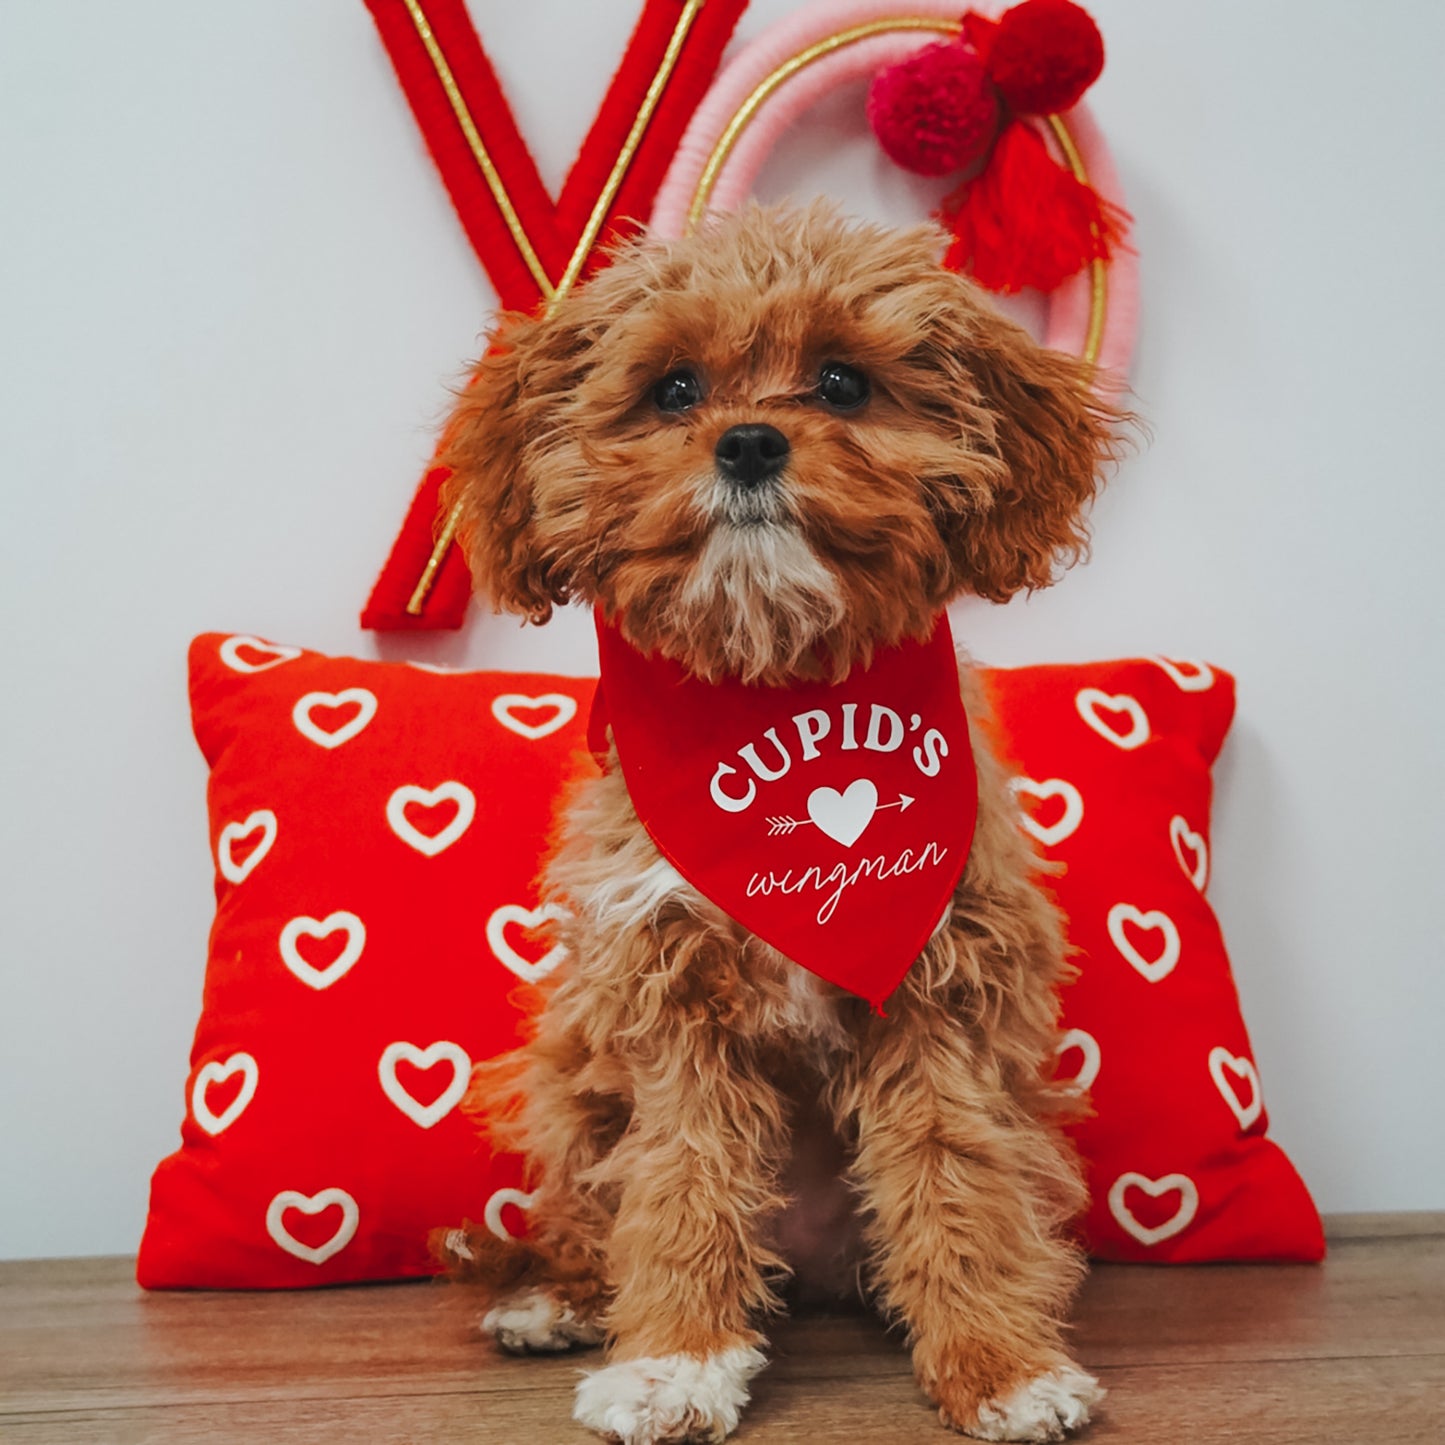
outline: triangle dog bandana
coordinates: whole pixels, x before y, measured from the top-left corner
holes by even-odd
[[[950,627],[941,614],[929,639],[884,649],[838,684],[803,680],[779,687],[700,680],[674,660],[642,654],[598,614],[601,683],[594,700],[590,736],[594,751],[606,753],[609,726],[632,802],[656,846],[689,883],[741,925],[802,966],[879,1008],[900,982],[939,924],[967,860],[976,822],[977,782]]]

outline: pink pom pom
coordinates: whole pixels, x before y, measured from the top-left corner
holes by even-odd
[[[978,56],[957,41],[944,41],[929,45],[907,59],[876,74],[867,97],[867,118],[885,153],[899,166],[924,176],[940,176],[963,168],[986,151],[997,126],[999,114],[998,98]]]

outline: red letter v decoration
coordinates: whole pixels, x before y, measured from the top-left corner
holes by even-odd
[[[546,191],[462,0],[365,0],[459,216],[506,309],[534,310],[602,264],[599,249],[625,229],[621,218],[646,216],[685,126],[709,84],[747,0],[647,0],[620,65],[555,203]],[[438,493],[446,471],[435,463],[428,468],[360,620],[372,630],[457,628],[463,624],[470,586],[465,564],[444,522],[438,534]]]

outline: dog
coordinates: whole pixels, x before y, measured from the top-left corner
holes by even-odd
[[[508,1244],[474,1227],[438,1233],[443,1261],[489,1291],[483,1330],[514,1352],[607,1344],[607,1363],[579,1383],[574,1418],[623,1445],[722,1440],[735,1428],[767,1346],[761,1328],[789,1288],[816,1295],[858,1289],[907,1334],[917,1380],[951,1429],[985,1440],[1051,1441],[1084,1424],[1103,1391],[1066,1353],[1062,1317],[1084,1271],[1069,1225],[1085,1202],[1079,1167],[1060,1128],[1074,1102],[1050,1080],[1067,946],[1006,781],[979,733],[986,707],[967,664],[946,647],[946,683],[927,706],[973,719],[918,738],[922,712],[866,701],[877,668],[936,668],[947,603],[967,595],[999,601],[1046,585],[1087,546],[1085,513],[1117,451],[1122,415],[1095,392],[1083,362],[1042,348],[939,262],[938,234],[852,223],[822,205],[717,216],[686,240],[637,239],[547,315],[507,318],[457,404],[442,455],[476,587],[499,608],[541,623],[563,602],[594,607],[603,646],[601,776],[580,785],[546,876],[566,951],[526,1047],[477,1077],[471,1101],[498,1141],[524,1151],[536,1173],[530,1237]],[[860,760],[910,769],[915,793],[940,780],[944,754],[956,762],[939,825],[976,806],[972,833],[852,863],[855,827],[902,828],[914,796],[889,804]],[[680,862],[692,841],[747,822],[753,863],[765,845],[830,851],[837,865],[755,868],[725,909]],[[815,701],[751,743],[711,737],[713,713],[790,693]],[[816,788],[782,815],[756,791],[831,760],[842,788]],[[816,961],[803,967],[736,913],[776,904]],[[656,815],[684,791],[710,814],[685,816],[664,849]],[[673,747],[711,763],[687,785],[665,773]],[[651,710],[665,732],[631,745],[622,721]],[[890,870],[919,897],[896,911],[880,891]],[[827,703],[849,679],[862,681],[862,712]],[[636,695],[616,691],[629,667],[642,670]]]

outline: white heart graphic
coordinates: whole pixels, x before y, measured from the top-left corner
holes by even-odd
[[[1198,692],[1208,690],[1216,680],[1213,671],[1206,663],[1188,660],[1172,661],[1158,655],[1148,659],[1162,669],[1183,692]]]
[[[1183,816],[1175,815],[1170,820],[1169,831],[1171,843],[1176,857],[1181,867],[1197,889],[1203,891],[1207,881],[1209,864],[1207,846],[1203,836],[1190,830]],[[1187,861],[1184,851],[1186,847],[1194,856],[1193,866]]]
[[[1256,1069],[1248,1057],[1234,1056],[1221,1045],[1211,1049],[1208,1059],[1209,1071],[1218,1090],[1238,1120],[1242,1130],[1248,1130],[1259,1118],[1263,1109],[1262,1090]],[[1226,1076],[1226,1071],[1249,1082],[1251,1092],[1249,1105],[1242,1104],[1232,1084]]]
[[[217,847],[217,864],[222,876],[235,885],[241,883],[269,852],[277,837],[277,818],[273,811],[263,809],[252,812],[243,822],[226,824],[220,834]],[[240,864],[234,860],[233,845],[259,828],[263,835]]]
[[[1133,750],[1149,740],[1150,726],[1146,713],[1137,700],[1128,694],[1110,695],[1096,688],[1084,688],[1076,696],[1076,708],[1087,725],[1102,737],[1121,749]],[[1121,731],[1100,715],[1100,709],[1110,713],[1126,713],[1131,721],[1127,731]]]
[[[219,648],[219,655],[224,664],[236,671],[251,674],[261,672],[301,656],[302,649],[290,646],[269,644],[251,636],[232,636],[223,641]],[[268,655],[269,660],[260,662],[248,661],[239,654],[241,648]]]
[[[529,929],[539,927],[546,922],[563,920],[570,916],[567,910],[555,904],[548,904],[534,910],[517,905],[504,905],[493,912],[486,925],[486,938],[495,958],[525,982],[535,982],[551,973],[566,956],[566,947],[559,942],[534,963],[513,950],[505,936],[505,929],[512,924]]]
[[[1150,983],[1158,982],[1170,973],[1178,963],[1181,950],[1179,933],[1172,920],[1160,910],[1144,912],[1126,903],[1118,903],[1111,908],[1108,915],[1107,928],[1111,939],[1122,956]],[[1147,959],[1140,954],[1123,930],[1126,922],[1161,935],[1161,950],[1155,958]]]
[[[557,731],[571,721],[577,711],[576,699],[566,694],[551,693],[535,697],[518,694],[501,694],[492,701],[491,710],[498,722],[520,736],[532,740],[543,738]],[[528,722],[513,715],[513,708],[535,710],[549,707],[553,709],[553,716],[540,722]]]
[[[333,749],[355,737],[373,720],[378,708],[377,698],[369,690],[357,687],[345,689],[335,694],[318,691],[306,694],[297,701],[292,712],[293,723],[304,736],[324,748]],[[310,715],[313,709],[320,707],[333,709],[355,704],[357,712],[341,725],[328,730],[320,726]]]
[[[317,990],[329,987],[350,970],[362,953],[366,940],[365,926],[355,914],[338,910],[321,921],[307,916],[294,917],[284,927],[280,936],[279,948],[284,963],[300,981]],[[297,940],[303,935],[316,938],[325,938],[342,929],[347,935],[346,943],[337,958],[325,968],[318,969],[303,958],[297,948]]]
[[[428,857],[435,857],[459,839],[467,830],[475,817],[476,803],[474,792],[460,782],[446,781],[429,791],[417,785],[403,785],[392,794],[386,805],[386,815],[389,826],[402,841]],[[457,803],[457,813],[447,825],[434,835],[425,834],[408,820],[405,810],[409,804],[418,803],[427,808],[447,800]]]
[[[1193,1219],[1197,1211],[1199,1199],[1197,1188],[1188,1176],[1177,1173],[1164,1176],[1156,1180],[1135,1172],[1127,1172],[1116,1179],[1108,1194],[1109,1208],[1117,1222],[1142,1244],[1148,1247],[1180,1233]],[[1177,1190],[1181,1196],[1179,1208],[1173,1216],[1160,1225],[1149,1227],[1142,1225],[1129,1210],[1125,1196],[1130,1187],[1138,1187],[1153,1198]]]
[[[283,1249],[297,1258],[319,1265],[345,1247],[355,1235],[359,1220],[359,1210],[353,1197],[341,1188],[331,1187],[310,1197],[292,1189],[280,1192],[271,1201],[266,1213],[266,1228],[273,1240]],[[289,1209],[296,1209],[307,1215],[315,1215],[332,1206],[339,1206],[343,1213],[337,1229],[330,1239],[317,1246],[309,1246],[294,1238],[285,1227],[284,1214]]]
[[[1101,1049],[1093,1035],[1082,1029],[1071,1028],[1062,1035],[1056,1049],[1056,1057],[1061,1057],[1067,1050],[1078,1048],[1082,1055],[1082,1063],[1075,1077],[1060,1086],[1064,1092],[1079,1095],[1086,1094],[1098,1076],[1101,1065]]]
[[[514,1188],[502,1188],[493,1193],[484,1207],[484,1222],[494,1235],[503,1240],[511,1240],[515,1238],[505,1227],[502,1218],[502,1210],[505,1205],[511,1204],[522,1210],[531,1210],[537,1197],[536,1191],[530,1194]]]
[[[258,1067],[254,1058],[246,1052],[236,1052],[225,1060],[207,1062],[198,1073],[191,1092],[191,1113],[197,1124],[213,1137],[220,1134],[242,1114],[255,1094],[259,1077]],[[211,1085],[220,1083],[238,1072],[243,1073],[241,1088],[230,1104],[218,1115],[212,1112],[205,1102],[205,1093]]]
[[[388,1099],[404,1114],[423,1129],[431,1128],[451,1111],[465,1095],[471,1070],[471,1062],[466,1052],[456,1043],[440,1040],[423,1049],[408,1042],[400,1041],[388,1045],[380,1057],[378,1069],[381,1086]],[[443,1062],[449,1063],[453,1071],[452,1082],[429,1104],[423,1105],[412,1096],[401,1083],[396,1074],[397,1062],[404,1058],[419,1069],[428,1070]]]
[[[1060,819],[1052,825],[1044,826],[1024,809],[1020,809],[1022,827],[1045,846],[1052,846],[1067,839],[1077,830],[1084,816],[1083,799],[1078,789],[1068,782],[1058,778],[1038,781],[1023,777],[1011,779],[1010,785],[1016,796],[1022,793],[1041,801],[1062,797],[1065,808]]]
[[[826,786],[814,789],[809,796],[806,807],[809,817],[819,830],[845,847],[851,847],[867,828],[878,807],[878,793],[873,781],[866,779],[857,779],[843,793]]]

